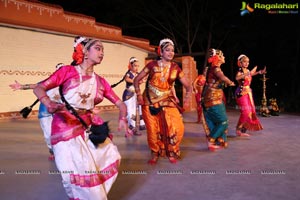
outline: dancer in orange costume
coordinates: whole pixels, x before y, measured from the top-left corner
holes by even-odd
[[[162,39],[159,44],[159,52],[160,60],[156,60],[148,63],[134,80],[134,86],[138,98],[138,102],[142,107],[142,114],[146,125],[148,145],[151,150],[152,158],[147,162],[150,164],[156,164],[159,157],[163,157],[167,156],[171,163],[176,163],[180,156],[180,144],[183,138],[184,130],[183,120],[178,107],[174,94],[173,87],[176,79],[179,79],[180,81],[186,89],[187,93],[184,102],[188,100],[191,96],[192,88],[185,77],[183,72],[179,66],[171,60],[174,58],[174,44],[172,40],[168,39]],[[148,79],[146,83],[146,88],[143,94],[141,92],[139,86],[139,82],[148,75]]]

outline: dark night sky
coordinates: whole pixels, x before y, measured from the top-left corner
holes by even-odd
[[[299,49],[300,43],[299,34],[299,14],[269,14],[264,10],[255,9],[255,12],[242,16],[240,14],[242,5],[242,1],[238,0],[234,2],[230,1],[216,0],[186,0],[189,2],[194,2],[191,13],[192,22],[197,24],[197,19],[202,20],[202,25],[199,32],[199,40],[204,40],[193,46],[193,52],[201,52],[205,50],[207,46],[207,34],[209,30],[209,21],[213,15],[216,23],[213,30],[211,47],[218,48],[224,51],[226,59],[226,63],[223,67],[223,72],[233,79],[236,69],[236,58],[242,53],[250,56],[250,69],[257,65],[259,70],[267,65],[267,77],[271,77],[267,82],[267,97],[273,97],[278,99],[279,103],[283,101],[287,110],[296,110],[300,111],[300,85],[298,80],[299,72]],[[170,11],[172,6],[184,8],[183,0],[117,0],[102,1],[96,0],[74,0],[70,1],[52,0],[41,0],[40,2],[49,3],[59,5],[66,11],[78,13],[94,17],[97,22],[118,26],[122,28],[123,35],[138,37],[148,39],[151,45],[157,45],[160,39],[171,36],[165,35],[146,24],[142,19],[143,14],[150,10],[151,15],[160,19],[157,23],[163,23],[167,20],[172,21],[176,16],[170,16]],[[253,80],[252,86],[253,90],[261,90],[261,82],[258,77]],[[198,69],[202,69],[203,57],[195,57]],[[252,6],[254,2],[267,3],[271,1],[264,0],[259,1],[246,1]],[[284,1],[278,0],[270,3],[280,3]],[[291,3],[296,1],[286,0],[285,3]],[[205,4],[205,12],[200,11]],[[183,44],[183,54],[187,50]],[[179,15],[182,13],[179,8]],[[175,27],[179,25],[174,23]]]

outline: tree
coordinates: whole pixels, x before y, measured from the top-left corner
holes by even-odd
[[[198,36],[201,36],[201,29],[203,18],[202,20],[203,13],[205,9],[205,4],[198,4],[199,1],[191,0],[153,0],[150,5],[145,1],[138,1],[138,4],[135,9],[134,15],[136,24],[140,24],[134,28],[142,28],[151,29],[156,31],[155,38],[152,40],[157,40],[158,35],[163,35],[159,38],[167,37],[173,40],[175,44],[177,52],[180,54],[185,53],[191,54],[194,50],[194,46],[196,42],[202,39]],[[194,9],[194,7],[199,7],[199,10]]]

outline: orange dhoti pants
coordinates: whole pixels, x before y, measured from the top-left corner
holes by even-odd
[[[156,115],[151,115],[149,110],[149,106],[144,105],[142,108],[142,115],[146,125],[147,131],[147,137],[148,145],[152,153],[156,154],[163,157],[165,156],[170,157],[180,158],[180,144],[182,140],[184,133],[184,127],[183,120],[182,116],[179,111],[176,107],[162,107],[162,110]]]

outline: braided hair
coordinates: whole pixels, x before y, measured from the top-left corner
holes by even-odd
[[[130,69],[133,64],[138,61],[137,58],[133,57],[132,56],[129,60],[128,69],[124,76],[123,76],[121,80],[116,83],[111,85],[112,88],[116,87],[118,85],[125,80],[127,73],[130,72]]]
[[[125,80],[126,74],[131,70],[127,70],[127,71],[121,80],[118,81],[118,82],[111,85],[112,88],[116,87],[118,85]]]
[[[236,94],[238,96],[236,97],[241,97],[242,95],[243,87],[244,89],[245,77],[244,72],[242,68],[241,62],[244,57],[248,57],[246,55],[242,54],[238,57],[238,59],[237,64],[239,68],[238,67],[238,72],[240,72],[241,73],[243,78],[241,79],[240,80],[241,83],[239,87],[237,88],[239,88]]]

